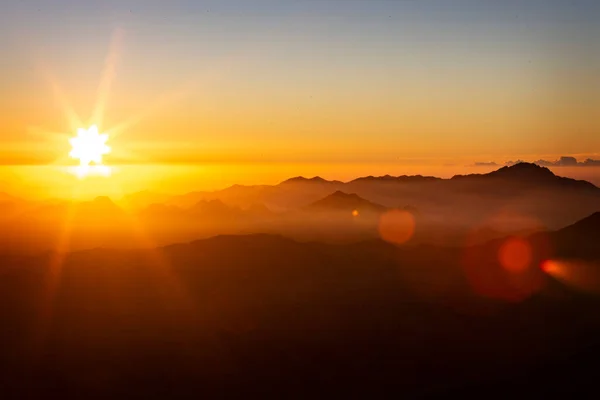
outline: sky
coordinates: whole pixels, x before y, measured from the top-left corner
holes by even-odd
[[[419,165],[443,176],[443,167],[462,169],[477,162],[552,159],[565,155],[600,159],[600,100],[600,4],[596,1],[468,1],[464,0],[390,1],[262,1],[54,0],[22,1],[4,0],[0,6],[0,161],[10,172],[44,187],[44,178],[26,168],[68,164],[69,138],[77,128],[66,111],[70,108],[84,126],[95,124],[110,134],[111,153],[104,163],[116,165],[185,168],[190,178],[204,169],[196,185],[206,188],[240,180],[276,181],[285,173],[310,172],[331,177],[412,171]]]

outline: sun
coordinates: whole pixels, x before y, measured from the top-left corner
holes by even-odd
[[[92,125],[87,129],[82,128],[78,129],[76,137],[69,139],[72,149],[69,155],[71,157],[79,160],[82,167],[86,167],[93,163],[96,165],[102,165],[102,157],[106,154],[110,153],[111,149],[106,143],[108,139],[108,135],[99,133],[96,125]]]

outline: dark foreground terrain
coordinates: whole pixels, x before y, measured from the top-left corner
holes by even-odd
[[[575,260],[588,266],[589,284],[600,259],[600,214],[595,214],[575,225],[556,232],[528,237],[534,253],[527,269],[509,272],[497,263],[501,240],[470,248],[398,247],[377,240],[347,245],[301,243],[273,235],[225,236],[147,251],[97,249],[61,255],[51,254],[29,257],[13,255],[2,257],[0,283],[0,384],[3,398],[140,398],[207,397],[336,398],[344,396],[368,398],[394,394],[412,398],[455,394],[477,397],[516,397],[564,394],[579,398],[584,389],[596,394],[600,351],[600,299],[589,285],[582,291],[575,280],[558,280],[542,268],[547,260]]]

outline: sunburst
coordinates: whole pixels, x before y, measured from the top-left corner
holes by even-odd
[[[92,125],[89,129],[78,128],[77,136],[68,140],[73,148],[69,154],[71,157],[79,160],[81,166],[88,166],[92,162],[97,165],[102,165],[102,157],[111,151],[110,147],[106,145],[108,139],[108,135],[99,133],[96,125]]]

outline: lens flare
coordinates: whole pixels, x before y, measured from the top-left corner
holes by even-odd
[[[415,230],[415,220],[413,216],[410,212],[403,210],[393,210],[387,212],[381,216],[379,223],[379,233],[382,239],[388,242],[398,244],[403,244],[412,238]]]
[[[504,242],[502,246],[500,247],[498,257],[502,267],[511,272],[520,272],[526,270],[530,265],[532,261],[532,250],[530,244],[525,239],[519,238],[510,238]]]
[[[561,273],[560,265],[559,263],[553,260],[546,260],[541,263],[541,267],[542,271],[550,275],[557,275]]]
[[[554,259],[544,261],[541,265],[541,269],[547,274],[555,279],[572,288],[581,291],[587,292],[600,293],[600,271],[598,263],[588,262],[580,260],[559,260]]]

